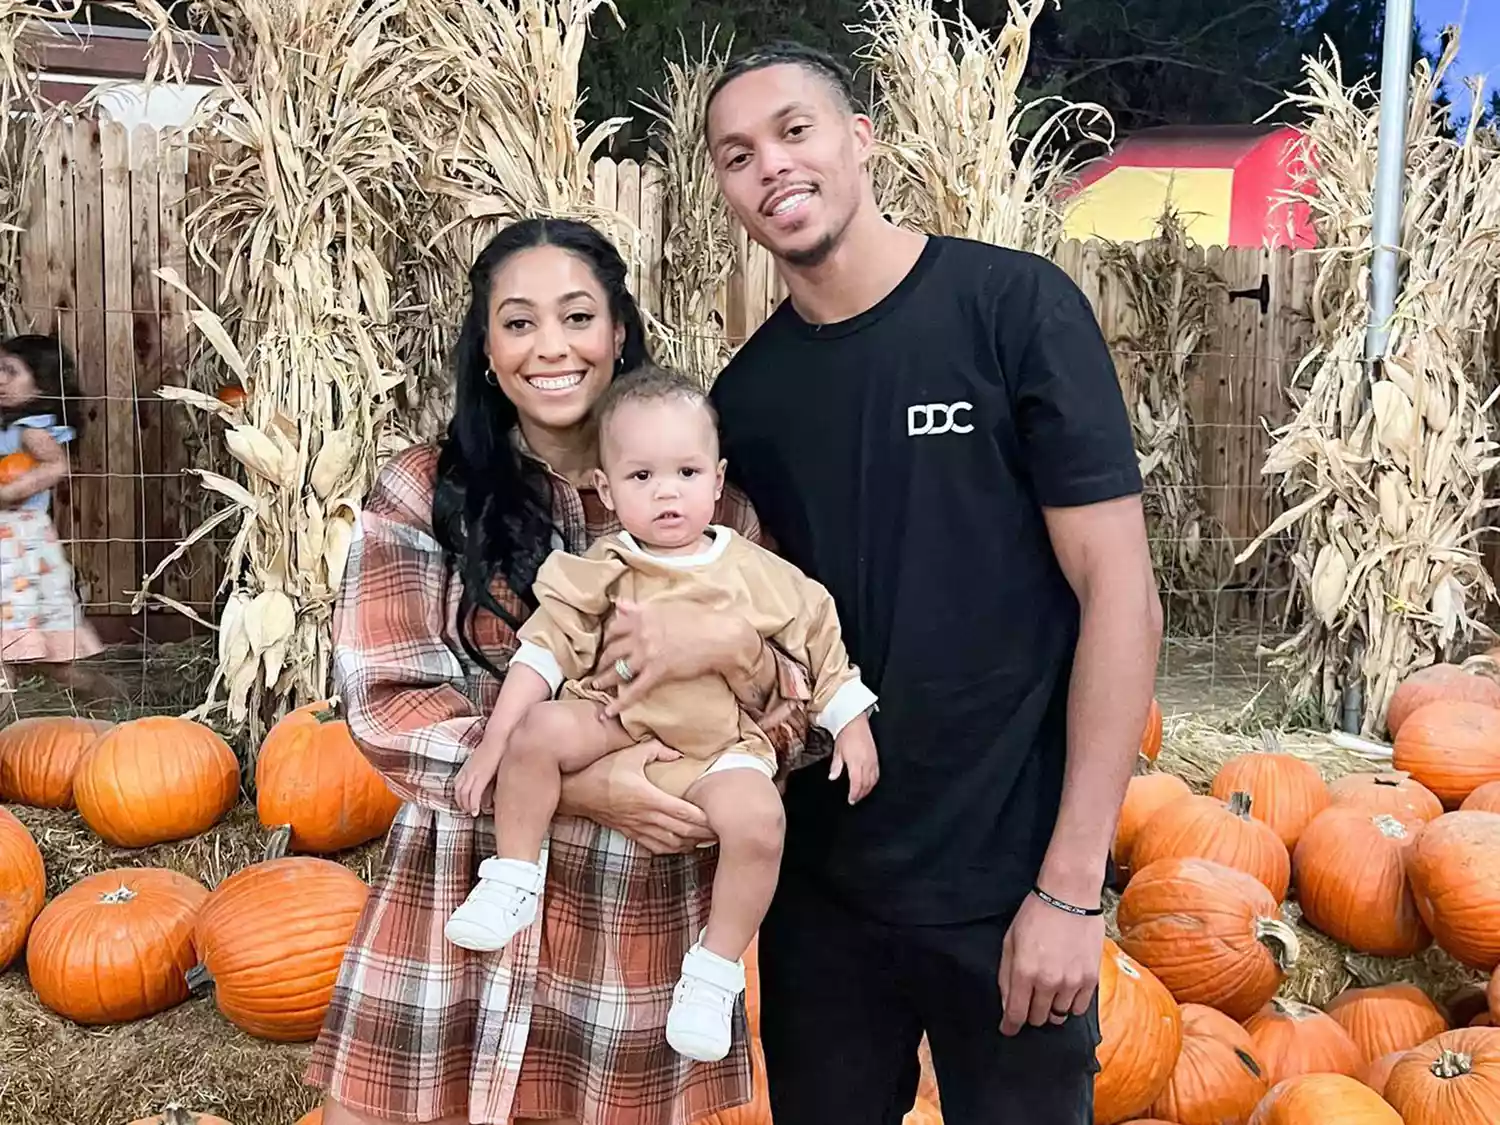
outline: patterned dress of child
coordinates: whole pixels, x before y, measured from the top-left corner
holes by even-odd
[[[102,642],[85,619],[73,583],[73,571],[50,517],[51,489],[35,493],[15,507],[0,508],[0,663],[69,662],[102,652]],[[0,431],[0,456],[21,451],[24,428],[46,429],[59,444],[69,443],[75,435],[70,427],[56,425],[53,415],[34,415],[20,418]]]

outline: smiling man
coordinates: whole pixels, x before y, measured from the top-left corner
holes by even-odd
[[[856,806],[824,770],[800,770],[787,784],[788,833],[781,882],[760,934],[762,1033],[776,1125],[897,1125],[915,1098],[919,1037],[928,1034],[948,1124],[1090,1125],[1098,1025],[1095,992],[1104,931],[1099,901],[1115,825],[1151,697],[1161,624],[1130,427],[1109,354],[1086,299],[1060,269],[1030,254],[896,228],[879,214],[869,172],[871,121],[856,110],[847,73],[832,59],[793,44],[734,60],[710,93],[705,136],[723,195],[752,237],[771,252],[791,295],[745,345],[714,385],[731,477],[746,490],[785,556],[832,590],[852,655],[883,702],[871,721],[883,763],[880,784]]]

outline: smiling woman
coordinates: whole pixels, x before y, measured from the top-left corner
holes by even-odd
[[[679,757],[660,742],[634,746],[566,778],[548,837],[537,917],[502,959],[450,943],[442,930],[497,844],[488,807],[468,812],[455,784],[478,745],[518,646],[516,632],[535,610],[537,571],[555,547],[577,556],[619,525],[596,491],[597,441],[591,409],[616,375],[648,361],[642,322],[618,251],[590,225],[562,219],[530,219],[502,230],[470,269],[470,305],[454,352],[455,404],[444,441],[403,451],[383,467],[363,512],[335,620],[335,679],[355,742],[402,801],[366,909],[350,942],[307,1080],[327,1092],[325,1125],[417,1120],[479,1123],[555,1119],[586,1125],[670,1125],[746,1102],[752,1092],[743,1016],[736,1016],[732,1047],[717,1063],[695,1063],[675,1053],[663,1035],[679,964],[705,924],[715,862],[703,812],[648,781],[647,764]],[[808,693],[806,672],[762,641],[738,615],[682,614],[666,624],[648,608],[625,623],[632,667],[666,681],[718,673],[785,760],[800,753]],[[742,495],[726,488],[714,520],[756,540],[759,527]]]

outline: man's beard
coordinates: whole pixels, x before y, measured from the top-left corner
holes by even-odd
[[[811,268],[821,265],[837,246],[837,238],[832,234],[828,234],[811,247],[782,253],[778,256],[786,263],[799,268]]]

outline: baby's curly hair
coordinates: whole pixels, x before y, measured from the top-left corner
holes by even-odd
[[[609,419],[626,403],[678,399],[699,405],[706,413],[717,436],[718,414],[706,392],[696,381],[681,373],[647,362],[627,373],[614,378],[593,406],[593,418],[601,443]]]

